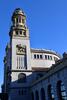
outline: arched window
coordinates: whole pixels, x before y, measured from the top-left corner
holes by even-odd
[[[19,16],[19,23],[21,23],[21,16]]]
[[[16,17],[16,23],[18,23],[18,17]]]
[[[58,100],[67,100],[67,97],[65,87],[63,82],[62,81],[58,81],[57,84],[57,90]]]
[[[54,91],[53,86],[49,85],[48,86],[48,99],[50,100],[54,100]]]
[[[31,94],[32,100],[34,100],[34,93],[32,92]]]
[[[22,23],[24,24],[25,23],[25,19],[22,18]]]
[[[26,75],[24,73],[20,73],[18,76],[18,83],[22,83],[26,82]]]
[[[44,88],[41,88],[41,100],[45,100],[45,93]]]
[[[35,100],[39,100],[39,95],[37,90],[36,89],[35,96]]]

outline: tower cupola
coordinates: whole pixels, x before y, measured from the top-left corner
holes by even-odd
[[[12,17],[12,23],[9,34],[12,38],[12,36],[17,37],[28,37],[29,35],[28,28],[26,24],[26,16],[22,9],[18,8],[14,10]]]
[[[15,9],[15,10],[12,16],[12,21],[14,26],[24,26],[26,23],[26,17],[24,12],[19,8]]]

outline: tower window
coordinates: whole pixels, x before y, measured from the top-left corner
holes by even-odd
[[[24,30],[23,35],[26,36],[26,31],[25,32]]]
[[[22,35],[22,31],[20,31],[20,35]]]
[[[18,35],[18,31],[16,31],[16,35]]]
[[[16,21],[18,24],[18,18],[17,16]]]
[[[24,55],[22,56],[18,56],[17,59],[17,69],[26,69],[26,56]]]
[[[17,58],[17,70],[18,68],[18,56]]]
[[[21,23],[21,16],[19,16],[19,23]]]
[[[22,19],[22,23],[26,22],[24,20],[24,19]]]
[[[20,56],[19,58],[19,70],[21,65],[20,60]]]

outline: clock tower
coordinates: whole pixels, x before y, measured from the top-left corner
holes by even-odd
[[[11,95],[9,95],[11,99],[12,100],[16,100],[13,98],[15,98],[17,99],[18,97],[16,98],[15,93],[17,96],[19,95],[16,93],[22,94],[24,90],[25,92],[27,89],[26,90],[23,88],[29,86],[29,81],[28,77],[30,76],[31,72],[30,73],[31,67],[31,63],[30,48],[30,43],[29,30],[26,24],[26,17],[24,12],[19,8],[18,8],[16,9],[15,10],[12,16],[12,25],[9,33],[10,39],[10,46],[11,50],[10,55],[11,59],[10,60],[10,73],[9,73],[11,77],[10,87],[11,89],[9,93]],[[18,88],[19,86],[19,90]],[[21,100],[21,98],[19,99]]]
[[[19,8],[17,8],[14,12],[12,16],[12,25],[9,33],[10,37],[11,52],[11,69],[14,70],[30,70],[31,69],[30,60],[30,41],[29,34],[29,30],[26,24],[26,17],[24,12]]]

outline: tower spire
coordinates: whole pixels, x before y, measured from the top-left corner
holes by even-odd
[[[14,26],[24,26],[26,23],[26,17],[24,12],[19,8],[15,9],[15,10],[12,16],[12,21]]]

